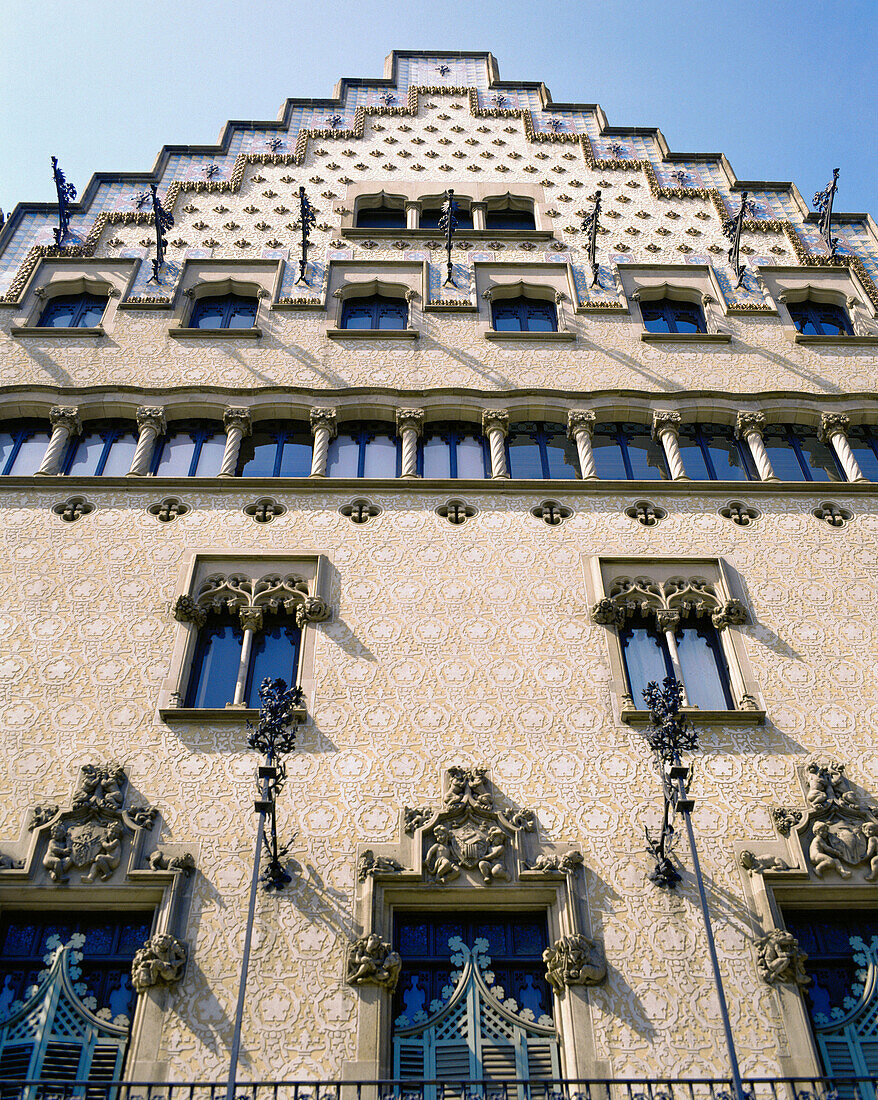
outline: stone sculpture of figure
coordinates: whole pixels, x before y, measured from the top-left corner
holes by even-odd
[[[66,882],[69,871],[72,865],[72,850],[69,845],[66,829],[62,823],[53,825],[50,831],[50,838],[46,854],[43,860],[43,865],[53,882],[60,883]]]
[[[743,850],[739,857],[740,865],[751,874],[761,874],[767,871],[776,872],[789,871],[789,866],[782,858],[775,856],[769,856],[761,857],[748,850]]]
[[[461,872],[460,867],[455,863],[452,850],[450,845],[451,837],[450,831],[444,825],[437,825],[433,831],[434,843],[427,853],[425,860],[425,868],[442,885],[460,876]]]
[[[100,770],[100,778],[102,790],[102,803],[104,808],[117,812],[121,811],[124,801],[123,786],[126,781],[125,771],[118,763],[112,762]]]
[[[488,831],[486,838],[490,846],[483,859],[479,860],[478,866],[486,885],[497,879],[508,881],[510,876],[504,865],[505,851],[507,836],[501,828],[495,826]]]
[[[121,861],[122,847],[122,840],[124,836],[124,829],[120,822],[114,821],[107,826],[100,850],[95,857],[87,874],[83,875],[82,881],[92,883],[99,877],[103,882],[111,877]]]
[[[347,981],[350,985],[376,984],[386,988],[391,992],[395,989],[402,963],[400,955],[392,950],[375,932],[355,941],[351,945],[348,958]]]
[[[761,978],[768,984],[791,983],[801,987],[809,985],[811,980],[803,968],[808,956],[800,950],[796,939],[788,931],[775,929],[762,936],[757,942],[757,963]]]
[[[866,822],[862,827],[862,833],[868,842],[864,860],[870,862],[870,869],[865,876],[866,881],[874,882],[878,880],[878,823],[874,822]]]
[[[827,822],[816,822],[813,827],[813,837],[809,851],[809,857],[815,872],[818,876],[823,877],[828,870],[835,869],[842,878],[851,878],[851,871],[844,867],[839,859],[837,850],[833,847],[832,836]]]
[[[565,874],[572,874],[584,861],[582,854],[576,851],[571,851],[560,856],[556,854],[546,855],[539,855],[535,860],[531,869],[545,873],[550,872],[557,872]]]
[[[100,780],[97,766],[90,764],[84,764],[81,769],[81,774],[79,784],[74,794],[72,805],[74,809],[93,805]]]
[[[543,952],[543,960],[546,966],[546,979],[560,994],[569,985],[594,985],[602,981],[606,975],[606,963],[600,946],[580,932],[561,938]]]
[[[828,805],[834,795],[833,785],[830,776],[822,767],[815,763],[810,763],[807,768],[807,784],[806,801],[811,809],[821,809]]]
[[[169,933],[160,933],[155,935],[141,948],[135,953],[132,963],[132,984],[139,993],[157,985],[169,986],[179,981],[182,976],[186,961],[186,946]]]
[[[375,855],[372,849],[367,849],[362,854],[358,862],[358,881],[364,882],[371,876],[399,873],[403,868],[399,862],[389,857]]]

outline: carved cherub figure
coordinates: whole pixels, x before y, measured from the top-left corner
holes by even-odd
[[[865,876],[866,881],[873,882],[878,881],[878,822],[870,822],[863,823],[862,829],[862,833],[868,842],[864,860],[870,862],[870,870]]]
[[[814,809],[820,809],[826,806],[832,798],[834,793],[831,779],[824,769],[816,763],[810,763],[807,768],[807,776],[806,781],[807,785],[806,800],[809,806]]]
[[[452,849],[450,845],[451,837],[449,830],[444,825],[437,825],[433,831],[434,843],[427,853],[425,860],[425,869],[435,877],[438,882],[445,884],[460,876],[461,872],[460,867],[454,862]]]
[[[106,808],[117,812],[122,809],[124,796],[122,788],[126,780],[125,770],[117,763],[112,761],[101,770],[101,779],[103,803]]]
[[[87,874],[83,875],[82,881],[92,883],[99,877],[103,882],[111,877],[121,861],[121,844],[124,834],[124,830],[120,822],[114,821],[108,825],[101,843],[101,850],[97,853]]]
[[[827,822],[816,822],[813,827],[813,838],[809,850],[809,856],[815,872],[818,876],[823,877],[828,870],[835,869],[842,878],[851,878],[851,871],[843,866],[833,845],[831,832]]]
[[[63,883],[67,881],[68,873],[72,865],[72,850],[69,844],[65,826],[61,823],[57,823],[50,829],[50,838],[46,854],[43,860],[43,865],[52,880],[57,883]]]
[[[389,948],[375,932],[357,941],[352,944],[349,957],[347,982],[354,985],[372,983],[388,987],[391,990],[395,988],[402,963],[400,955]]]
[[[776,928],[759,939],[757,946],[758,967],[763,980],[769,984],[784,983],[792,983],[802,987],[809,985],[811,981],[804,968],[807,957],[799,948],[797,940],[789,932]]]
[[[74,794],[73,801],[73,809],[91,805],[96,794],[100,780],[98,769],[95,765],[87,763],[82,766],[79,784]]]
[[[486,885],[491,883],[493,879],[508,881],[510,876],[504,865],[505,848],[507,837],[503,830],[495,826],[487,834],[487,841],[491,846],[483,859],[479,861],[478,866]]]
[[[137,991],[141,992],[158,984],[171,985],[181,979],[186,960],[186,949],[184,944],[168,933],[160,933],[155,935],[141,948],[135,954],[132,963],[132,983]]]

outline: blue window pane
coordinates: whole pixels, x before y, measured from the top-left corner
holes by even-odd
[[[645,328],[651,332],[694,333],[705,331],[704,315],[698,305],[678,299],[665,298],[641,302],[641,313]]]
[[[419,227],[423,229],[438,229],[442,212],[441,208],[432,208],[422,211],[419,221]],[[456,231],[473,230],[473,222],[471,212],[467,209],[458,207],[454,214],[457,221]]]
[[[680,450],[687,476],[693,479],[746,480],[750,477],[750,469],[742,455],[742,445],[735,439],[732,429],[723,425],[699,424],[682,426],[679,435]]]
[[[190,327],[203,329],[220,328],[244,329],[254,327],[258,303],[255,298],[231,294],[217,297],[205,297],[198,299],[193,309],[189,323]]]
[[[130,469],[137,445],[137,436],[133,433],[125,433],[112,442],[102,472],[102,476],[125,476]]]
[[[577,478],[579,474],[578,458],[576,448],[572,441],[568,440],[563,429],[552,430],[547,428],[545,433],[546,456],[548,464],[548,474],[549,478],[568,479]]]
[[[97,327],[101,322],[106,304],[106,299],[101,298],[94,302],[85,302],[83,306],[78,323],[78,327]]]
[[[204,300],[197,305],[191,323],[191,327],[198,328],[221,328],[225,311],[223,301],[215,300]]]
[[[66,472],[72,476],[91,476],[95,474],[103,454],[106,443],[104,436],[98,432],[85,433],[75,442],[75,450],[71,459],[68,463]]]
[[[751,475],[746,465],[746,456],[742,457],[741,445],[735,442],[730,429],[727,436],[717,433],[706,436],[710,458],[717,480],[748,480]]]
[[[594,433],[592,446],[597,476],[602,479],[613,479],[622,480],[627,479],[627,474],[620,445],[616,437],[615,432],[603,431],[596,429]]]
[[[363,308],[350,308],[345,311],[345,315],[342,327],[346,329],[370,329],[373,327],[372,320],[372,313],[371,309]]]
[[[49,302],[43,311],[38,323],[39,327],[94,327],[100,324],[107,301],[107,297],[90,294],[83,294],[56,297]]]
[[[20,440],[20,445],[6,472],[15,475],[27,475],[35,473],[39,468],[44,458],[50,438],[50,433],[46,431],[26,432],[26,437]]]
[[[827,303],[819,303],[809,300],[787,305],[790,315],[798,331],[803,334],[812,335],[842,336],[853,334],[848,315],[841,307]]]
[[[864,476],[871,481],[878,481],[878,437],[867,427],[854,427],[849,430],[848,436],[852,451]]]
[[[17,436],[7,432],[0,432],[0,474],[5,473],[7,464],[9,461],[16,443]]]
[[[402,229],[406,228],[406,215],[403,209],[381,207],[381,208],[362,209],[357,211],[357,228],[397,228]]]
[[[804,472],[796,450],[791,444],[784,429],[767,428],[763,435],[765,449],[775,474],[780,480],[801,481],[806,480]]]
[[[250,477],[270,477],[274,476],[279,444],[276,432],[256,431],[246,440],[241,452],[243,460],[241,467],[241,476]]]
[[[654,332],[659,333],[672,331],[670,318],[658,311],[646,309],[642,308],[644,327],[650,332]]]
[[[195,474],[199,476],[216,476],[220,470],[225,449],[226,437],[225,432],[218,432],[204,439],[198,459]]]
[[[494,210],[489,209],[486,213],[486,227],[488,231],[504,230],[509,231],[535,230],[535,222],[533,212],[529,211],[510,210],[506,211]]]
[[[494,329],[497,331],[522,331],[522,320],[517,311],[497,307],[494,311]]]
[[[703,451],[699,443],[686,437],[681,430],[679,438],[679,448],[686,475],[690,478],[697,480],[706,480],[711,478]]]
[[[40,327],[73,327],[76,311],[76,305],[68,300],[62,299],[51,303],[47,306],[40,319]]]
[[[632,478],[637,479],[664,480],[668,478],[667,468],[662,445],[653,440],[649,434],[644,432],[630,433],[627,437],[627,446]]]
[[[235,329],[252,328],[255,322],[256,310],[256,301],[239,300],[233,303],[229,311],[228,323],[227,327]]]
[[[294,437],[286,437],[283,446],[279,476],[292,477],[304,477],[310,475],[312,458],[312,442],[310,436]]]
[[[707,710],[719,710],[734,709],[728,686],[728,674],[718,635],[712,625],[694,627],[685,626],[675,634],[679,661],[688,698],[691,705]]]
[[[527,331],[551,332],[556,330],[556,326],[552,319],[549,315],[547,310],[532,311],[528,318]]]
[[[815,481],[843,481],[843,477],[829,445],[820,442],[815,434],[806,432],[798,432],[797,434],[803,457],[811,475],[811,479]]]
[[[423,477],[428,478],[451,478],[451,445],[445,437],[437,434],[426,437],[423,443]]]
[[[326,474],[331,477],[358,477],[358,472],[360,446],[358,437],[354,437],[344,434],[340,434],[329,444]]]
[[[392,478],[397,476],[397,440],[389,435],[378,435],[366,442],[363,476],[368,478],[377,477]]]
[[[300,632],[295,626],[273,622],[266,618],[264,630],[255,635],[252,646],[245,697],[245,701],[249,707],[259,707],[259,687],[265,678],[282,678],[289,686],[298,683],[298,664]]]
[[[348,298],[343,305],[341,323],[342,329],[403,329],[407,327],[408,307],[404,299],[376,295],[368,298]]]
[[[484,444],[480,438],[467,436],[459,439],[457,445],[457,478],[484,478],[490,475],[486,468]]]
[[[544,477],[541,453],[539,443],[531,437],[529,433],[514,430],[509,432],[508,441],[508,449],[510,473],[513,478],[541,479]]]
[[[380,308],[377,313],[377,323],[376,327],[379,329],[400,329],[406,327],[406,322],[405,311],[397,305],[391,305]]]
[[[173,434],[169,433],[162,443],[159,460],[155,470],[156,476],[189,476],[191,465],[195,454],[196,444],[194,432],[182,431],[174,431]]]
[[[502,299],[492,304],[492,323],[495,331],[515,331],[548,332],[557,331],[557,315],[555,307],[552,303],[538,301],[530,298],[520,297],[512,299]]]
[[[671,670],[664,640],[653,627],[639,619],[631,622],[633,624],[622,629],[619,634],[624,664],[630,690],[636,709],[647,709],[643,696],[643,691],[649,682],[661,683]]]
[[[186,701],[186,706],[201,708],[222,707],[233,701],[240,663],[243,634],[239,626],[230,619],[209,622],[199,630]]]

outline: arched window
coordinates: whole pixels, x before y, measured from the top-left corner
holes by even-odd
[[[878,434],[874,428],[866,425],[852,426],[846,433],[852,450],[863,475],[871,481],[878,481]]]
[[[226,434],[220,425],[215,422],[192,422],[174,422],[168,426],[166,433],[157,440],[152,463],[152,473],[160,477],[216,476],[220,469],[225,448]]]
[[[137,447],[138,433],[135,426],[128,423],[100,422],[84,423],[82,433],[71,440],[60,471],[69,476],[123,476],[128,473]]]
[[[15,421],[0,425],[0,475],[29,475],[35,473],[39,468],[45,455],[52,432],[40,421]]]
[[[107,296],[90,293],[63,295],[51,298],[42,311],[38,323],[38,327],[65,328],[92,328],[100,324],[108,300]]]
[[[358,202],[356,218],[356,228],[381,229],[406,229],[406,216],[404,208],[401,202],[397,205],[382,196],[382,204],[378,206],[362,205]]]
[[[536,227],[532,203],[527,200],[489,201],[486,210],[486,228],[489,232],[498,231],[533,231]]]
[[[789,425],[768,425],[763,432],[764,445],[775,474],[780,480],[799,481],[834,482],[847,480],[830,446],[821,442],[815,432],[802,427]]]
[[[455,423],[432,423],[425,426],[421,448],[421,473],[424,478],[485,478],[491,475],[490,460],[487,442],[477,424]]]
[[[243,649],[244,635],[239,616],[229,612],[210,614],[198,633],[185,700],[185,707],[202,708],[222,708],[235,700],[236,685],[243,677],[244,689],[242,701],[247,707],[259,707],[259,687],[264,677],[281,678],[291,685],[297,684],[301,633],[294,619],[264,614],[262,628],[254,633],[249,653],[245,655]]]
[[[506,442],[510,474],[513,478],[532,479],[572,479],[579,477],[579,470],[576,445],[567,438],[564,426],[531,422],[522,422],[511,425]]]
[[[255,324],[258,303],[257,298],[235,294],[201,297],[196,300],[189,322],[190,328],[207,329],[243,329],[252,328]]]
[[[734,431],[730,426],[705,423],[682,425],[679,430],[679,448],[687,477],[698,480],[759,480],[747,445],[736,438]]]
[[[546,332],[557,331],[557,312],[554,303],[522,296],[515,298],[503,298],[492,300],[491,304],[493,329],[497,331]]]
[[[349,297],[344,300],[340,328],[347,329],[398,330],[408,327],[408,305],[404,298],[390,297],[377,294],[367,297]]]
[[[596,425],[593,434],[593,453],[598,477],[604,479],[649,480],[667,480],[669,476],[665,455],[661,444],[652,439],[648,427],[633,423],[602,423]]]
[[[700,305],[690,302],[667,297],[660,299],[640,301],[640,307],[644,325],[647,331],[655,333],[705,333],[706,329],[704,315]]]
[[[262,422],[254,425],[252,435],[244,440],[241,447],[238,466],[239,477],[305,477],[310,475],[312,458],[313,438],[308,425],[292,422],[282,424]]]
[[[441,199],[435,203],[422,209],[419,220],[419,228],[424,229],[438,229],[440,220],[443,214]],[[456,206],[455,217],[457,221],[457,231],[473,230],[473,219],[471,209],[468,204],[463,203],[456,199]]]
[[[709,617],[684,616],[674,636],[683,681],[690,705],[705,710],[734,710],[727,665],[718,634]],[[643,692],[649,682],[661,682],[667,677],[675,677],[666,633],[658,628],[655,617],[638,614],[631,617],[618,632],[629,692],[637,709],[646,709]]]
[[[853,335],[851,323],[846,311],[838,305],[827,303],[819,303],[809,298],[802,301],[788,303],[787,308],[798,332],[805,335]]]
[[[326,473],[330,477],[371,478],[392,478],[398,476],[401,456],[401,446],[393,426],[385,422],[360,422],[341,425],[337,436],[329,445]]]

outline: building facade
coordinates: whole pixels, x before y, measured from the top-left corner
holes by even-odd
[[[697,742],[684,754],[697,843],[734,1046],[745,1078],[878,1076],[872,1029],[878,961],[878,685],[875,678],[878,238],[870,216],[835,212],[828,192],[814,214],[792,184],[739,181],[723,156],[672,153],[658,130],[612,128],[597,105],[554,103],[543,83],[501,81],[491,54],[392,53],[382,79],[342,80],[330,101],[287,100],[275,123],[229,122],[215,147],[165,147],[149,175],[96,175],[76,202],[59,176],[59,205],[20,204],[0,233],[0,489],[3,505],[2,714],[6,765],[0,772],[0,1079],[226,1081],[229,1070],[254,858],[266,780],[247,738],[266,676],[301,687],[275,817],[286,880],[257,890],[238,1070],[241,1081],[727,1078],[731,1069],[682,806],[656,862],[664,793],[643,690],[671,677]]]

